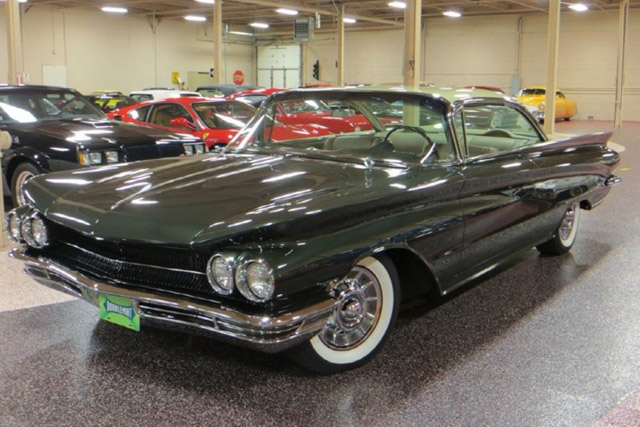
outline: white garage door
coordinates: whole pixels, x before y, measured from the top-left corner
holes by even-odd
[[[285,46],[262,46],[258,47],[258,74],[258,85],[264,87],[291,88],[300,86],[300,45],[287,45]]]

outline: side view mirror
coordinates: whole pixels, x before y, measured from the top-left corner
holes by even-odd
[[[195,130],[195,126],[185,118],[183,117],[177,117],[179,118],[174,118],[170,120],[170,127],[180,128],[184,128],[193,131]]]

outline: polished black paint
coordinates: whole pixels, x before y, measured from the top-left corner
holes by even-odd
[[[195,142],[199,140],[190,136],[178,135],[166,131],[141,127],[108,120],[103,114],[98,111],[96,113],[102,114],[105,120],[87,119],[69,119],[51,120],[23,123],[0,124],[0,129],[9,132],[12,138],[12,144],[9,150],[3,152],[2,162],[3,180],[6,195],[10,194],[10,186],[13,172],[17,166],[25,162],[34,163],[43,173],[79,168],[77,150],[118,150],[124,160],[141,160],[163,156],[157,148],[163,145],[180,145],[186,142]],[[0,94],[42,90],[70,91],[77,96],[82,96],[74,90],[43,86],[0,86]],[[143,149],[149,147],[148,151]]]
[[[568,204],[578,200],[585,209],[598,204],[610,189],[603,184],[620,161],[617,153],[605,147],[609,135],[601,134],[555,142],[542,142],[528,147],[472,159],[461,158],[451,163],[377,165],[365,165],[361,160],[311,152],[293,152],[263,148],[209,154],[186,159],[161,159],[148,162],[44,176],[31,180],[25,187],[36,208],[51,220],[95,238],[117,242],[146,244],[151,251],[173,246],[188,249],[208,257],[221,250],[236,253],[241,259],[261,257],[276,270],[276,301],[343,277],[359,258],[388,249],[402,250],[406,257],[415,257],[423,263],[426,274],[432,275],[443,294],[502,262],[508,256],[551,238]]]

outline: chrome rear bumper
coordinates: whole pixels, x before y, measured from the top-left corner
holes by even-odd
[[[282,351],[310,338],[323,328],[332,312],[337,301],[329,299],[293,312],[272,316],[268,314],[259,315],[243,313],[216,302],[205,303],[144,291],[129,289],[95,280],[43,257],[28,256],[20,247],[10,251],[9,256],[25,263],[24,272],[43,285],[66,293],[98,306],[98,295],[103,293],[130,299],[140,316],[141,324],[204,333],[215,336],[223,340],[271,353]]]

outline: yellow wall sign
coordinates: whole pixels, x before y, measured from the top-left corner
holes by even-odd
[[[180,83],[179,78],[180,80],[180,76],[179,72],[172,72],[172,83],[174,84],[178,84]]]

